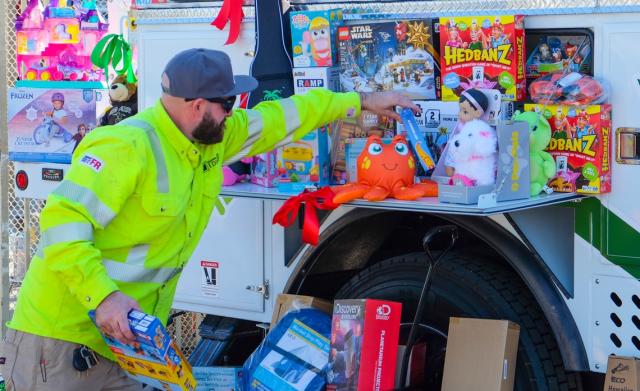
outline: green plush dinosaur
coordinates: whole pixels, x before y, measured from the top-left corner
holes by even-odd
[[[529,123],[530,165],[530,194],[533,196],[537,195],[546,188],[547,182],[556,174],[556,166],[553,157],[545,151],[551,139],[551,128],[546,118],[541,114],[534,112],[524,112],[522,113],[516,113],[513,118],[514,121],[523,121]]]

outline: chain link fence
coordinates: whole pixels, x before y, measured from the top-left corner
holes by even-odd
[[[7,230],[8,241],[7,245],[8,251],[9,287],[2,287],[4,293],[9,295],[9,309],[12,313],[19,290],[30,260],[37,250],[39,239],[39,221],[40,213],[45,204],[43,200],[25,199],[17,197],[14,191],[13,182],[15,171],[13,163],[8,161],[7,178],[1,178],[7,193],[0,196],[7,198],[7,215],[3,217],[2,227]],[[14,21],[26,6],[27,0],[4,0],[5,20],[1,20],[5,33],[4,52],[7,72],[6,83],[8,88],[15,86],[18,75],[16,63],[16,33],[14,27]],[[199,341],[198,327],[205,314],[195,313],[185,313],[176,317],[169,329],[184,354],[188,357]],[[109,0],[98,0],[96,5],[107,18],[107,4]],[[2,131],[7,132],[6,125],[2,125]],[[1,120],[6,124],[6,117]],[[3,98],[0,102],[7,102]]]

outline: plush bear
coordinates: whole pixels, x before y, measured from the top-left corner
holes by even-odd
[[[451,177],[450,184],[462,184],[468,186],[478,185],[478,186],[495,184],[497,165],[497,138],[495,129],[491,126],[482,120],[475,119],[465,123],[457,134],[450,139],[448,151],[454,164],[455,175]]]
[[[513,118],[514,121],[523,121],[528,123],[529,127],[530,161],[530,182],[531,180],[530,193],[533,196],[538,195],[541,191],[549,189],[547,185],[548,181],[555,176],[556,170],[555,162],[552,156],[545,151],[551,139],[551,128],[547,120],[542,114],[534,112],[524,112],[522,113],[516,113]]]
[[[138,109],[137,102],[137,85],[134,83],[127,83],[126,75],[118,75],[112,82],[109,91],[111,106],[102,117],[100,121],[100,126],[113,125],[127,118],[136,114]]]

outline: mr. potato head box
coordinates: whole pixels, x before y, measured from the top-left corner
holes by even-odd
[[[524,15],[502,15],[496,16],[440,17],[440,54],[442,78],[442,100],[457,101],[463,91],[472,88],[495,89],[501,91],[503,101],[522,101],[526,96],[525,63]]]

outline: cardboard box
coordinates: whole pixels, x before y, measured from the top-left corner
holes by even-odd
[[[482,16],[446,17],[440,18],[440,47],[442,79],[442,99],[458,101],[461,91],[471,88],[499,89],[502,94],[502,99],[508,101],[520,101],[525,99],[526,93],[525,68],[524,16],[502,15],[500,16]]]
[[[8,92],[8,146],[9,158],[14,161],[60,163],[70,163],[72,154],[76,145],[76,139],[81,139],[81,127],[86,134],[97,126],[96,104],[104,95],[101,90],[88,89],[34,88],[11,88]]]
[[[333,303],[329,301],[309,296],[286,294],[279,294],[277,297],[273,312],[271,323],[271,328],[275,325],[290,311],[302,308],[316,308],[328,314],[331,314],[333,309]]]
[[[434,20],[430,19],[391,21],[342,26],[338,27],[338,40],[341,80],[343,91],[372,91],[395,90],[401,91],[415,99],[440,99],[440,82],[439,59],[433,38]]]
[[[278,163],[278,189],[285,192],[299,193],[309,187],[321,187],[329,184],[330,178],[329,133],[331,126],[327,125],[309,133],[296,142],[292,142],[277,149]]]
[[[304,94],[315,88],[326,88],[335,92],[339,92],[341,88],[340,85],[340,76],[338,67],[310,67],[308,68],[294,68],[293,72],[294,92],[296,95],[300,94]]]
[[[165,390],[178,391],[194,391],[196,387],[196,382],[190,365],[157,317],[134,310],[128,314],[129,325],[137,341],[127,346],[103,333],[102,335],[118,363],[125,371],[129,377],[153,387]],[[90,311],[89,315],[95,323],[95,311]]]
[[[465,390],[488,391],[513,391],[520,326],[507,320],[498,320],[459,318],[450,318],[442,386],[442,391],[458,391]]]
[[[632,357],[609,356],[608,360],[607,371],[605,380],[604,391],[640,391],[640,359]]]
[[[250,182],[265,187],[273,187],[277,186],[278,179],[277,158],[277,151],[272,151],[270,152],[260,154],[253,157],[250,166]]]
[[[331,9],[329,10],[311,11],[307,10],[303,11],[290,12],[293,61],[294,67],[331,67],[337,63],[336,31],[338,26],[342,23],[342,9]]]
[[[547,184],[557,192],[574,192],[591,194],[611,192],[611,105],[572,106],[525,104],[525,111],[541,111],[544,116],[548,118],[552,132],[552,138],[546,150],[553,156],[556,163],[557,174]]]
[[[197,383],[196,391],[232,391],[240,389],[242,381],[242,367],[217,367],[193,367],[193,373]]]
[[[329,361],[329,369],[327,375],[327,391],[346,390],[390,390],[394,388],[400,323],[402,304],[396,302],[367,299],[357,300],[335,300],[332,322],[331,347]]]

